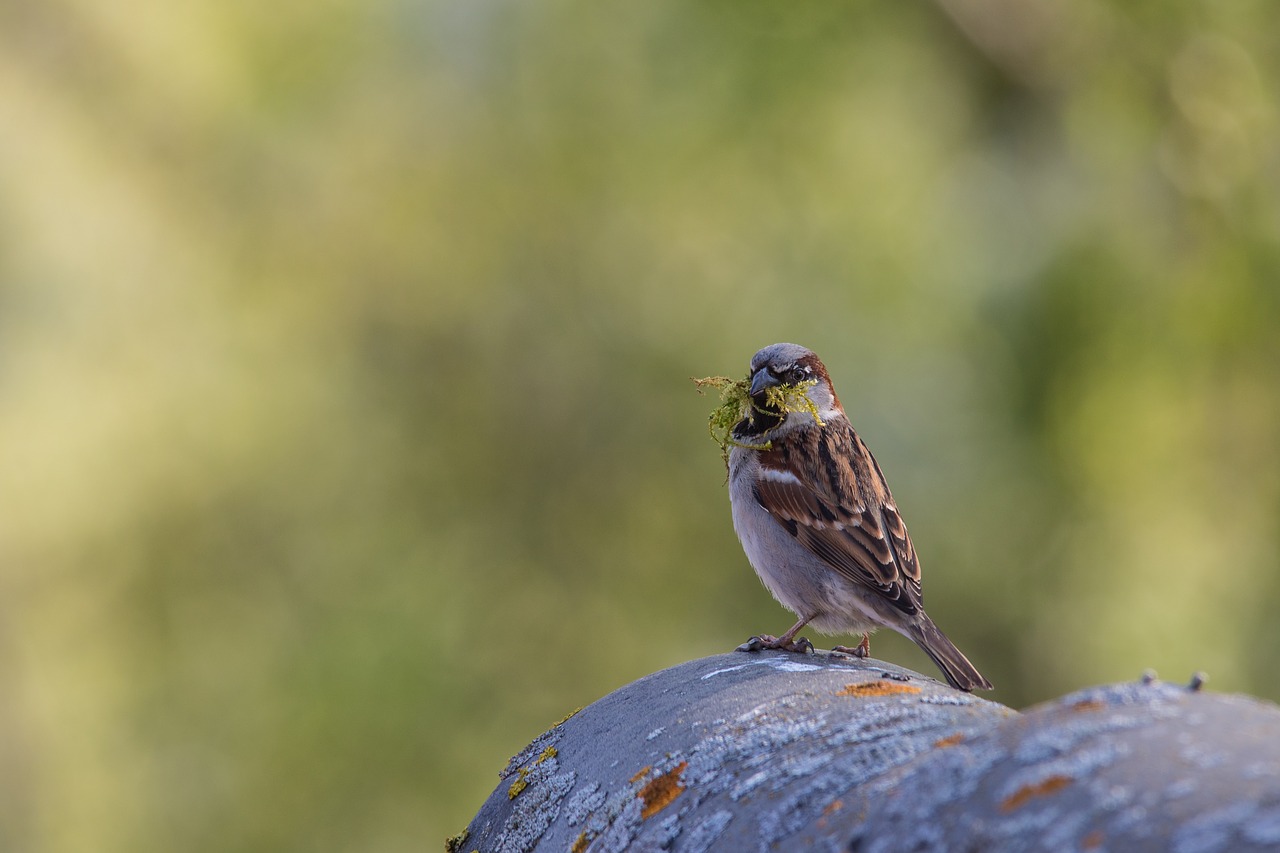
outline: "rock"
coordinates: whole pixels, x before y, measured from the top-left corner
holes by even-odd
[[[685,851],[836,850],[870,853],[901,850],[1169,850],[1201,853],[1270,849],[1280,844],[1280,707],[1250,699],[1205,693],[1148,680],[1085,690],[1022,714],[890,664],[823,653],[735,652],[680,664],[616,690],[544,733],[511,760],[495,790],[450,850],[496,852],[661,850]]]

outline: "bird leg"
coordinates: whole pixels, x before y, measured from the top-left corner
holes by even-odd
[[[833,651],[845,654],[849,654],[859,658],[864,658],[869,657],[870,653],[869,638],[869,633],[864,632],[862,639],[858,646],[853,648],[847,647],[842,645],[833,647]]]
[[[812,653],[814,648],[811,642],[806,638],[802,637],[795,639],[795,635],[809,622],[809,618],[802,618],[780,637],[775,637],[771,635],[759,635],[751,637],[748,641],[737,648],[741,651],[759,651],[765,649],[778,649],[798,653]]]

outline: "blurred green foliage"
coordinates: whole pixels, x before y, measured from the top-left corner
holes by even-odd
[[[1213,688],[1280,698],[1280,150],[1277,123],[1280,38],[1270,3],[1181,2],[792,4],[743,0],[602,7],[582,2],[102,3],[0,4],[0,764],[0,847],[38,851],[421,850],[462,829],[509,756],[566,712],[644,674],[790,624],[754,578],[731,531],[723,469],[689,376],[742,373],[758,346],[792,339],[822,354],[852,417],[887,472],[923,560],[929,610],[1015,707],[1154,667],[1172,679],[1207,669]],[[910,643],[881,634],[875,653],[934,674]]]

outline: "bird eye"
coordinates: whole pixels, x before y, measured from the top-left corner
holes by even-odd
[[[790,383],[795,384],[804,381],[809,378],[810,372],[808,368],[796,365],[790,368],[786,373],[786,378]]]

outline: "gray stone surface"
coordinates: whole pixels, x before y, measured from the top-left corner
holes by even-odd
[[[1244,697],[1198,692],[1183,686],[1146,681],[1086,689],[1032,709],[966,741],[933,752],[877,780],[863,795],[878,804],[867,815],[843,816],[830,828],[845,850],[872,853],[904,850],[1047,851],[1173,851],[1177,853],[1223,853],[1280,849],[1280,707]],[[940,839],[961,839],[964,845],[939,844]]]
[[[517,851],[989,850],[1139,850],[1212,851],[1280,849],[1280,708],[1251,699],[1202,693],[1153,681],[1090,689],[1020,714],[891,664],[832,656],[734,652],[686,663],[627,684],[544,733],[512,760],[454,850]]]

